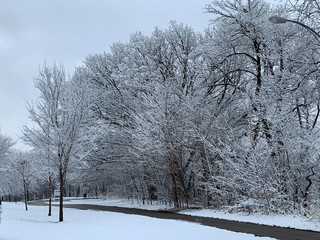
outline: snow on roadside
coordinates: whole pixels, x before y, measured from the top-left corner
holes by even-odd
[[[182,211],[181,213],[189,215],[207,217],[217,218],[221,219],[232,220],[243,222],[247,222],[267,225],[274,226],[287,227],[307,230],[320,231],[320,221],[314,221],[303,218],[299,216],[291,215],[268,215],[252,214],[248,215],[247,213],[229,213],[220,211],[204,209],[202,210],[190,210]]]
[[[241,213],[229,213],[221,211],[204,209],[202,210],[188,210],[180,212],[180,213],[189,215],[198,216],[217,218],[231,220],[261,224],[273,226],[287,227],[307,230],[320,231],[320,220],[316,221],[307,219],[300,216],[290,215],[265,215]],[[151,210],[156,210],[167,209],[169,206],[159,205],[144,205],[140,203],[129,201],[124,199],[110,198],[105,199],[82,199],[72,200],[67,203],[82,204],[91,204],[109,206],[113,206],[135,208]]]
[[[270,240],[273,238],[257,237],[249,234],[237,233],[187,222],[171,220],[164,220],[126,214],[94,211],[87,211],[72,209],[65,209],[65,221],[61,223],[57,222],[58,217],[58,207],[53,207],[53,217],[47,217],[47,207],[39,206],[30,206],[29,211],[25,212],[23,204],[7,203],[3,203],[3,218],[0,227],[1,239],[6,240],[39,240],[43,239],[50,240],[86,240],[90,239],[135,240],[147,240],[151,239],[156,240],[174,240],[178,239],[191,240],[197,239],[200,240],[219,240],[223,239],[234,240]]]

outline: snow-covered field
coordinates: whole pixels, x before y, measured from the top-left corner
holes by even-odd
[[[0,240],[40,240],[44,239],[49,240],[86,240],[90,239],[131,240],[176,240],[180,239],[187,240],[258,240],[268,240],[272,238],[260,238],[252,235],[232,232],[181,221],[155,219],[146,217],[116,213],[93,211],[85,211],[73,209],[65,209],[65,221],[61,223],[57,222],[58,216],[58,207],[53,207],[53,217],[47,217],[47,207],[33,206],[29,206],[29,211],[24,211],[24,205],[20,203],[3,203],[2,221],[0,227]]]
[[[204,209],[206,210],[190,210],[181,212],[181,213],[191,215],[233,220],[244,222],[248,222],[268,225],[273,226],[289,227],[292,228],[309,230],[320,231],[320,220],[311,220],[304,218],[300,216],[290,215],[259,215],[255,214],[249,215],[246,213],[229,213],[221,211],[211,210]],[[136,202],[132,202],[121,199],[79,199],[77,200],[70,200],[69,204],[91,204],[109,206],[113,206],[126,207],[146,209],[150,210],[154,210],[165,209],[166,207],[162,205],[144,205]]]

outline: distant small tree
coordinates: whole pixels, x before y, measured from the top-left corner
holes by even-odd
[[[29,190],[31,184],[31,180],[34,174],[33,173],[32,165],[33,163],[33,159],[31,154],[27,152],[16,151],[11,155],[12,160],[9,166],[10,173],[11,172],[15,172],[23,188],[24,202],[26,211],[28,211]]]

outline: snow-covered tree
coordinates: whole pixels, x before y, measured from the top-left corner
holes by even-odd
[[[11,155],[11,161],[9,167],[8,165],[8,169],[10,173],[15,175],[18,180],[19,185],[23,190],[23,197],[26,211],[28,211],[28,202],[30,199],[30,189],[32,185],[32,180],[34,180],[36,176],[34,169],[34,164],[35,162],[32,154],[28,152],[14,151]]]
[[[63,67],[55,65],[51,67],[44,65],[39,74],[34,80],[36,88],[40,91],[40,96],[38,101],[34,104],[29,105],[28,110],[35,127],[32,128],[27,126],[24,127],[24,134],[23,138],[26,143],[32,146],[37,150],[39,149],[49,157],[44,161],[52,161],[55,166],[59,180],[60,200],[59,221],[63,221],[63,196],[68,172],[72,166],[82,160],[82,153],[83,147],[80,147],[80,144],[86,141],[88,136],[88,129],[85,125],[89,110],[87,98],[86,88],[78,78],[76,73],[72,79],[67,81]]]
[[[13,140],[9,137],[5,135],[0,132],[0,198],[3,194],[7,193],[10,187],[8,184],[8,182],[6,176],[7,168],[9,161],[9,155],[11,152],[12,148],[14,145],[15,144]]]
[[[211,151],[218,152],[222,159],[220,167],[222,175],[215,177],[225,187],[231,185],[225,193],[232,192],[237,203],[241,199],[245,201],[256,201],[258,208],[262,206],[268,211],[287,211],[291,209],[298,208],[302,201],[306,201],[308,183],[306,179],[315,178],[314,167],[317,163],[317,155],[318,101],[317,84],[318,74],[317,65],[318,53],[315,45],[316,41],[300,31],[293,24],[275,26],[268,22],[270,15],[285,14],[283,7],[272,11],[265,2],[257,0],[250,1],[216,1],[207,7],[208,11],[215,14],[214,28],[212,35],[211,47],[206,54],[211,56],[213,66],[224,81],[224,91],[222,96],[232,92],[232,102],[229,106],[234,110],[230,113],[233,118],[228,121],[225,137],[219,139],[220,143],[210,140]]]
[[[8,155],[10,152],[10,150],[14,144],[13,140],[9,137],[4,135],[0,132],[0,206],[1,204],[2,199],[2,195],[7,192],[8,188],[8,184],[6,176],[6,165],[8,164],[7,159]],[[0,207],[0,220],[1,222],[1,218],[2,206],[1,206]]]

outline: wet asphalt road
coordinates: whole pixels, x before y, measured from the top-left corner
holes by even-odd
[[[281,240],[320,240],[320,232],[311,231],[305,230],[300,230],[288,228],[278,227],[256,224],[213,218],[204,217],[192,216],[165,211],[154,211],[138,209],[127,208],[107,206],[92,205],[86,204],[65,204],[64,206],[67,208],[73,208],[83,210],[92,210],[113,212],[127,214],[131,214],[150,217],[155,218],[163,219],[178,220],[192,222],[201,224],[205,226],[209,226],[232,231],[237,232],[253,234],[257,236],[264,237],[269,237]]]

